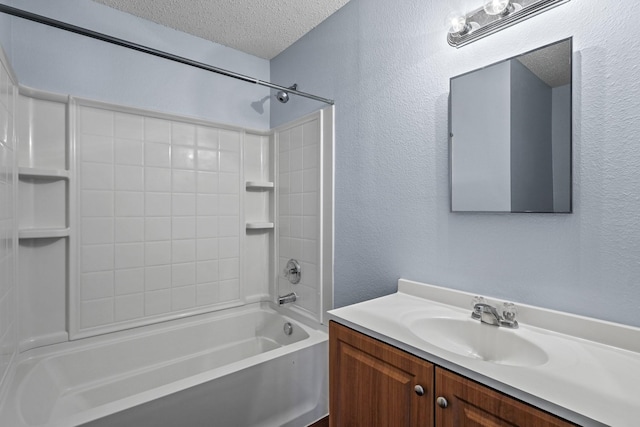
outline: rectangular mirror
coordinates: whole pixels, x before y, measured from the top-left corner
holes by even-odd
[[[571,161],[572,109],[571,105],[572,83],[572,39],[570,38],[450,79],[450,118],[449,135],[451,206],[452,212],[507,212],[570,213],[572,209]]]

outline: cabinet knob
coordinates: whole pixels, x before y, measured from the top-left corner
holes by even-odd
[[[436,400],[437,405],[441,408],[447,408],[448,404],[448,401],[443,397],[438,397]]]
[[[425,393],[425,392],[424,388],[420,385],[416,385],[414,388],[415,393],[419,396],[423,396]]]

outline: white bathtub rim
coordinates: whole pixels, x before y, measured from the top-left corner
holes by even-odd
[[[269,304],[257,303],[246,306],[238,307],[220,312],[204,314],[190,318],[183,318],[157,324],[90,338],[33,349],[21,354],[17,361],[12,383],[8,383],[8,389],[17,386],[13,393],[7,392],[6,399],[0,407],[0,415],[13,415],[12,421],[19,422],[21,426],[33,426],[23,419],[18,398],[22,393],[32,366],[48,358],[61,356],[78,351],[101,347],[114,343],[138,339],[147,336],[198,325],[221,319],[257,312],[267,312],[276,314],[300,327],[308,334],[308,338],[207,371],[194,375],[124,398],[88,409],[67,417],[44,424],[48,427],[65,427],[82,424],[198,385],[232,373],[320,343],[328,340],[326,328],[319,324],[317,329],[299,320],[293,319],[273,309]]]
[[[35,358],[39,359],[45,356],[62,355],[75,352],[79,348],[87,350],[105,345],[114,342],[120,342],[153,335],[157,333],[170,331],[190,326],[195,326],[207,323],[213,320],[230,318],[241,314],[259,312],[266,312],[276,314],[301,326],[312,337],[311,331],[328,333],[328,329],[325,325],[315,324],[309,319],[305,317],[292,315],[288,312],[284,313],[274,308],[271,303],[260,302],[236,307],[232,307],[219,311],[184,317],[118,331],[35,348],[22,352],[15,361],[16,365]]]

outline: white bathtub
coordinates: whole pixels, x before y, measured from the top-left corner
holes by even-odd
[[[30,351],[22,355],[0,412],[0,425],[4,427],[33,426],[127,426],[146,427],[203,426],[212,427],[277,426],[300,427],[310,424],[328,413],[328,351],[327,334],[282,316],[265,305],[255,304],[241,308],[73,342]],[[286,322],[293,324],[293,333],[287,336],[282,329]]]

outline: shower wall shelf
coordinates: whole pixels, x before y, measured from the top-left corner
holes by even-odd
[[[275,200],[276,196],[275,181],[275,160],[276,147],[272,131],[266,132],[251,131],[244,134],[243,171],[241,186],[245,188],[242,192],[241,208],[243,212],[243,219],[241,223],[245,228],[242,233],[244,240],[244,284],[246,290],[253,290],[246,294],[245,301],[260,302],[272,301],[274,293],[273,270],[276,261],[275,242]]]
[[[246,225],[246,230],[250,230],[273,229],[275,226],[273,222],[247,222]]]
[[[267,190],[273,189],[275,186],[274,182],[266,181],[247,181],[246,184],[246,189],[254,189],[258,190],[262,189]]]
[[[18,175],[17,183],[18,203],[18,280],[20,292],[18,296],[19,326],[19,350],[23,351],[68,340],[67,325],[67,295],[71,281],[75,280],[69,267],[75,254],[75,244],[73,240],[75,189],[71,144],[72,133],[71,124],[72,116],[69,97],[20,86],[18,91],[16,124]]]
[[[24,177],[36,179],[50,180],[61,179],[69,179],[69,173],[67,170],[53,169],[38,168],[24,167],[19,167],[18,171],[19,177]]]
[[[63,170],[19,167],[18,195],[20,216],[19,221],[19,239],[65,237],[69,236],[68,211],[68,195],[69,173]]]
[[[39,229],[33,228],[35,229],[23,229],[19,230],[19,239],[32,239],[53,238],[57,238],[68,237],[70,233],[70,228],[43,228]]]

